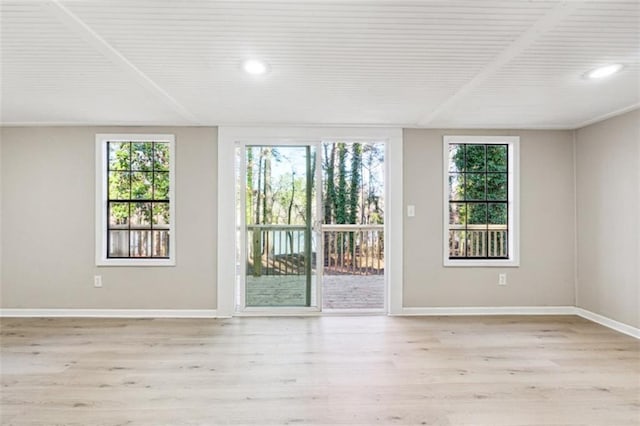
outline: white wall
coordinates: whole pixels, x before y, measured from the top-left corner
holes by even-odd
[[[413,129],[404,131],[404,203],[416,205],[416,216],[404,218],[404,307],[529,306],[574,306],[574,196],[573,173],[573,135],[571,131],[494,131],[428,130]],[[520,222],[520,268],[481,268],[443,267],[442,168],[442,136],[446,135],[507,135],[520,136],[521,185],[520,190],[521,203]],[[498,275],[502,272],[507,272],[508,286],[498,286]]]
[[[30,127],[5,127],[0,130],[2,148],[1,171],[2,206],[2,265],[1,308],[166,309],[216,309],[217,209],[217,129],[213,127]],[[176,135],[176,267],[96,267],[94,253],[95,133],[170,133]],[[102,275],[104,288],[93,288],[93,275]]]
[[[640,110],[636,110],[581,129],[576,131],[578,271],[577,306],[626,324],[640,328],[640,277],[638,271],[640,260],[639,243],[640,199]]]

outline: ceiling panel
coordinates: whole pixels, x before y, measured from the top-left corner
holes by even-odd
[[[527,48],[472,91],[453,107],[433,120],[431,126],[456,127],[462,125],[470,127],[542,127],[575,128],[612,113],[625,110],[632,106],[637,106],[640,100],[640,1],[622,2],[588,2],[576,5],[575,10],[556,26],[540,36]],[[624,69],[613,78],[596,81],[587,79],[585,75],[589,70],[611,63],[624,63]]]
[[[486,1],[179,1],[68,1],[52,2],[3,2],[2,27],[2,69],[3,121],[119,122],[125,119],[152,124],[334,124],[479,127],[570,127],[640,102],[637,82],[639,77],[638,2]],[[610,61],[625,61],[625,71],[610,81],[593,84],[580,76],[592,66]],[[269,62],[272,71],[263,77],[252,77],[240,72],[243,59],[260,58]]]
[[[0,115],[3,123],[56,124],[72,123],[87,124],[186,123],[185,119],[161,102],[151,93],[132,79],[129,73],[106,58],[92,46],[48,13],[42,2],[2,2],[0,35],[1,71],[1,106]]]

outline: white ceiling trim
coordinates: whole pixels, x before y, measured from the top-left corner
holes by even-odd
[[[635,103],[628,106],[617,110],[594,118],[577,124],[573,126],[573,129],[579,129],[587,126],[616,116],[621,115],[627,112],[640,108],[640,103]]]
[[[155,82],[98,34],[76,15],[64,6],[57,0],[52,0],[41,4],[44,10],[57,19],[87,42],[94,48],[108,59],[121,68],[178,114],[192,124],[200,124],[200,120]]]
[[[419,127],[426,127],[432,122],[446,112],[462,99],[499,70],[506,64],[521,54],[525,49],[529,47],[543,34],[553,28],[565,18],[576,10],[580,4],[577,2],[563,1],[554,7],[525,32],[523,33],[502,51],[494,60],[490,62],[476,75],[470,80],[462,86],[451,96],[436,108],[421,119],[417,123]]]
[[[195,127],[203,126],[208,127],[236,127],[253,128],[260,127],[264,128],[277,127],[320,128],[334,128],[338,127],[359,128],[391,128],[414,129],[447,129],[482,130],[487,129],[498,130],[574,130],[634,109],[639,105],[612,113],[593,121],[578,125],[533,125],[525,123],[511,124],[491,124],[479,126],[454,127],[442,126],[419,126],[414,123],[393,123],[389,124],[371,123],[292,123],[284,123],[278,124],[257,122],[253,123],[235,122],[207,122],[187,124],[180,122],[158,122],[154,121],[144,122],[105,121],[95,122],[84,121],[54,122],[0,122],[0,127],[54,127],[69,126],[80,127],[84,126],[101,127],[107,127],[111,126],[120,127]]]

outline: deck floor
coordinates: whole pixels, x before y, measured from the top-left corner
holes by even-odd
[[[360,276],[358,275],[325,275],[323,278],[323,309],[384,309],[384,275],[378,275]]]
[[[384,309],[384,275],[378,275],[364,276],[360,275],[324,275],[323,280],[323,309]],[[247,306],[305,306],[306,296],[304,276],[264,276],[260,277],[247,277]],[[313,305],[315,300],[311,300]]]

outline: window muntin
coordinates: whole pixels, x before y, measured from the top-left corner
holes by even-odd
[[[174,135],[166,135],[104,134],[96,136],[96,182],[97,186],[96,197],[97,206],[96,215],[96,264],[101,265],[124,266],[128,265],[163,266],[175,265],[175,224],[174,199],[175,174],[174,165]]]
[[[517,212],[518,204],[517,189],[518,183],[518,159],[519,137],[469,136],[444,136],[444,266],[518,266],[518,216]]]

